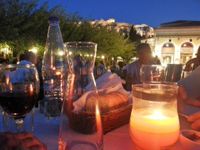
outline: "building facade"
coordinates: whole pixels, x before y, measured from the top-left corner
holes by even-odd
[[[90,21],[90,23],[91,25],[96,26],[101,25],[99,26],[107,27],[109,29],[113,29],[118,32],[119,32],[123,35],[129,35],[131,27],[134,26],[134,27],[139,35],[143,37],[153,37],[154,35],[154,29],[151,27],[145,24],[137,25],[135,25],[127,23],[116,22],[116,20],[112,18],[107,20],[100,19],[102,20],[98,20]]]
[[[176,21],[178,22],[173,22],[169,23],[161,24],[161,26],[155,29],[155,37],[152,39],[148,39],[148,41],[146,41],[152,45],[153,53],[154,55],[159,57],[161,61],[162,64],[184,64],[189,60],[195,56],[200,45],[200,22],[196,21]]]

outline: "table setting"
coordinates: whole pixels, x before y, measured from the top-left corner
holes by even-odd
[[[119,76],[108,71],[98,77],[94,76],[94,70],[97,53],[97,43],[86,41],[81,41],[67,42],[64,46],[59,26],[59,19],[52,16],[49,20],[49,26],[46,47],[44,54],[41,74],[43,79],[39,82],[39,76],[35,66],[25,62],[14,65],[0,65],[0,104],[2,108],[0,117],[1,121],[0,128],[2,132],[11,132],[19,134],[26,132],[32,133],[37,138],[45,145],[42,150],[124,150],[195,150],[200,150],[200,132],[193,130],[188,120],[190,115],[199,111],[199,107],[191,106],[185,102],[198,95],[198,91],[200,88],[196,89],[200,85],[199,81],[195,83],[194,77],[196,80],[200,74],[199,70],[192,72],[188,77],[181,78],[182,65],[170,64],[166,67],[159,65],[145,65],[141,66],[139,75],[141,80],[138,84],[132,84],[132,91],[126,91],[123,86],[123,82]],[[39,87],[42,80],[44,92],[44,98],[38,102]],[[185,87],[184,92],[180,93],[180,87]],[[186,91],[188,96],[185,101]],[[35,109],[36,104],[39,104]]]

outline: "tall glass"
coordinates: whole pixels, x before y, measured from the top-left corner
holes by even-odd
[[[0,104],[4,112],[14,119],[16,124],[17,130],[15,131],[23,131],[24,121],[26,114],[30,112],[36,103],[37,101],[39,90],[39,79],[37,71],[34,65],[22,65],[18,64],[20,65],[1,65],[0,68]]]
[[[68,42],[66,45],[68,61],[67,66],[68,66],[67,75],[67,84],[65,92],[64,90],[65,96],[62,110],[61,119],[60,129],[59,136],[59,150],[103,150],[103,138],[101,118],[100,113],[98,101],[98,92],[96,88],[96,84],[94,78],[93,71],[96,55],[97,48],[97,44],[90,42]]]
[[[179,122],[177,110],[177,85],[173,84],[139,84],[133,86],[133,91],[132,89],[134,103],[130,120],[130,135],[134,143],[140,148],[147,150],[151,149],[155,150],[159,150],[163,148],[167,148],[172,145],[178,140],[179,134]]]

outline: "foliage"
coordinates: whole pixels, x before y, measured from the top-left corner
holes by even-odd
[[[128,61],[130,58],[134,56],[134,54],[133,50],[134,46],[133,43],[131,43],[120,34],[113,30],[109,30],[105,27],[98,26],[98,27],[91,26],[88,22],[81,22],[81,24],[77,24],[69,25],[72,27],[67,29],[64,33],[65,37],[66,35],[65,40],[70,41],[92,41],[98,44],[98,55],[104,55],[108,58],[114,57],[121,56],[126,60]]]
[[[142,38],[138,33],[137,35],[137,32],[134,26],[131,26],[130,33],[129,32],[129,37],[130,41],[134,42],[136,45],[139,44]]]
[[[37,46],[39,49],[39,55],[43,54],[46,38],[48,27],[48,19],[50,15],[58,16],[60,20],[60,26],[64,41],[92,41],[98,44],[98,55],[105,55],[107,58],[121,56],[127,61],[135,55],[134,50],[137,41],[134,40],[138,38],[135,31],[131,31],[130,35],[130,39],[127,39],[119,33],[113,30],[109,30],[105,27],[97,26],[92,26],[85,20],[74,14],[68,14],[62,7],[58,6],[49,9],[48,2],[44,3],[40,6],[38,6],[38,0],[1,0],[0,3],[0,43],[7,43],[13,50],[15,56],[29,49],[34,46]]]

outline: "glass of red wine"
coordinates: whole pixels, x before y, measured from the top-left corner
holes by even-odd
[[[16,130],[18,132],[20,132],[24,130],[24,120],[25,116],[29,113],[37,102],[39,90],[39,80],[38,73],[34,65],[22,65],[16,64],[18,65],[1,65],[0,68],[0,105],[2,108],[5,114],[14,119]]]

